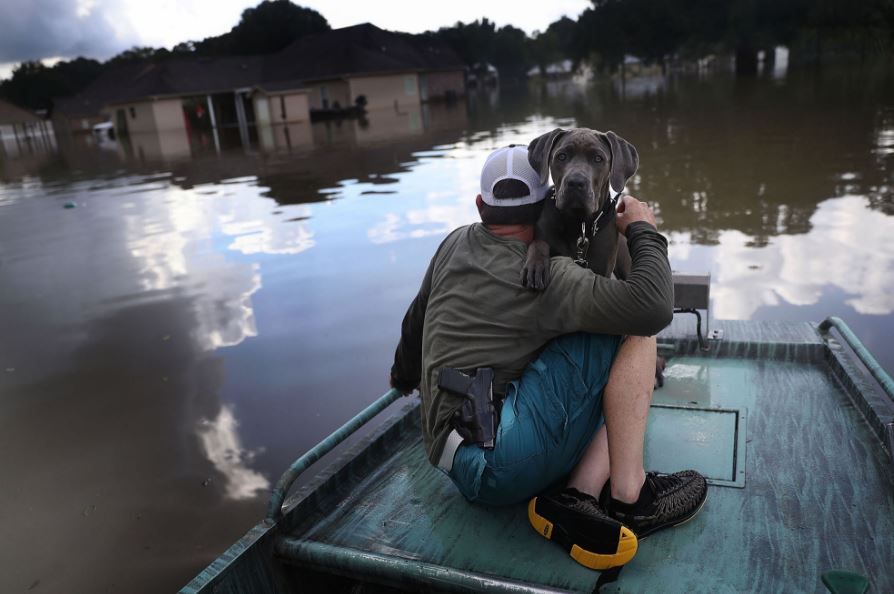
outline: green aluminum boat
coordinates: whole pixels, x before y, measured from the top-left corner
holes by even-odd
[[[821,323],[717,321],[703,339],[690,316],[678,316],[658,341],[668,361],[665,386],[655,392],[646,444],[646,467],[666,471],[695,468],[710,478],[706,507],[693,521],[645,539],[616,581],[601,588],[606,592],[819,592],[865,592],[894,592],[894,383],[842,321],[832,317]],[[593,592],[600,574],[578,565],[560,548],[537,535],[528,523],[525,507],[489,508],[467,504],[445,475],[428,463],[422,447],[418,402],[392,390],[295,462],[277,483],[265,518],[182,589],[182,593],[457,591],[470,592]],[[399,400],[398,412],[333,460],[284,502],[291,484],[316,461],[390,405]],[[678,301],[686,299],[686,287],[678,287]]]

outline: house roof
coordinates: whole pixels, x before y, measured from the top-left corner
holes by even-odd
[[[40,122],[41,118],[30,112],[0,99],[0,125],[17,124],[23,123]]]
[[[143,62],[123,64],[108,70],[79,94],[69,98],[56,99],[54,108],[71,117],[82,117],[98,113],[102,106],[157,97],[212,94],[222,92],[230,92],[235,89],[255,86],[261,81],[263,69],[263,56],[251,56],[247,57],[194,57],[174,58],[159,62]]]
[[[310,81],[355,75],[426,71],[448,67],[463,69],[462,63],[456,55],[445,46],[415,40],[410,36],[385,31],[370,23],[366,23],[307,36],[297,40],[267,61],[265,77],[270,80],[288,79]]]

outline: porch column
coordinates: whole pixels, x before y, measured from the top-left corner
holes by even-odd
[[[220,144],[215,114],[211,95],[207,95],[206,99],[212,130],[215,147],[217,153],[220,153]]]
[[[250,149],[250,140],[247,120],[245,112],[243,94],[237,91],[238,92],[234,92],[235,105],[237,118],[241,141],[243,146],[243,149],[247,151]]]

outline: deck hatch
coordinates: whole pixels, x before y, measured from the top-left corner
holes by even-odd
[[[669,472],[692,468],[706,476],[711,485],[745,488],[745,409],[706,408],[661,404],[652,404],[645,444],[645,457],[647,469]]]

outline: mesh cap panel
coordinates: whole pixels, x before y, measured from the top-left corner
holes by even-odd
[[[527,147],[512,145],[496,150],[488,157],[482,170],[481,179],[481,189],[482,201],[491,206],[517,206],[536,203],[542,200],[547,196],[549,184],[540,185],[539,175],[529,164],[527,156]],[[521,197],[507,198],[496,198],[493,193],[494,187],[497,183],[506,179],[515,179],[525,184],[528,189],[528,194]]]

